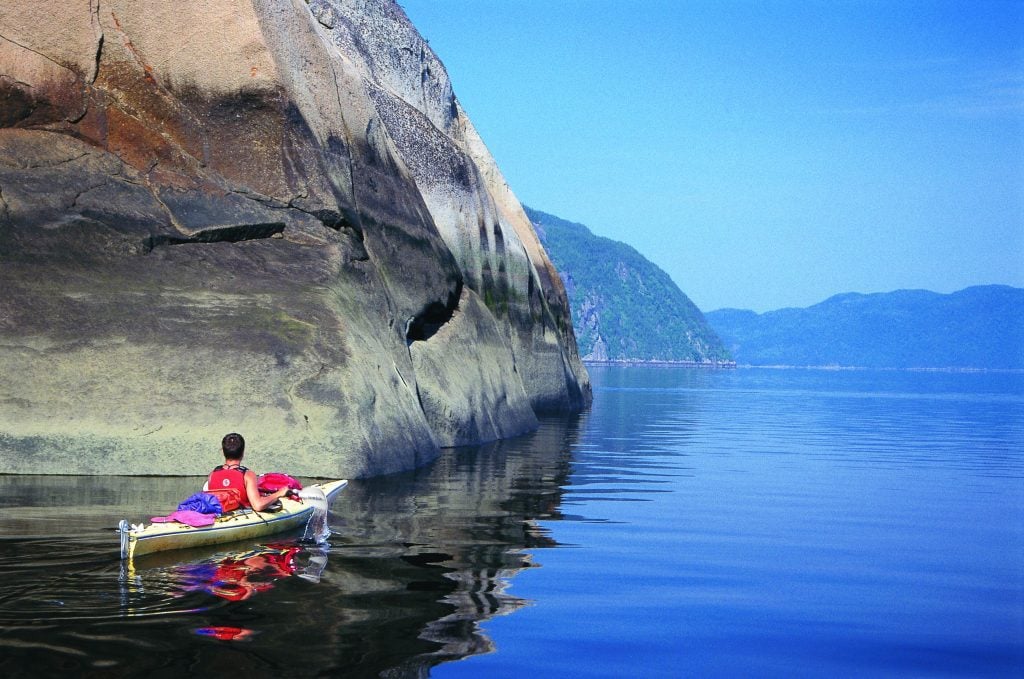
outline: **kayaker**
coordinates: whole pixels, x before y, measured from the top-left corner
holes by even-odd
[[[289,492],[289,488],[285,487],[268,495],[262,495],[258,489],[257,474],[240,464],[244,455],[245,443],[243,436],[236,433],[229,433],[222,439],[222,448],[224,463],[213,470],[209,476],[203,490],[218,496],[225,511],[236,506],[249,507],[258,512],[264,510]]]

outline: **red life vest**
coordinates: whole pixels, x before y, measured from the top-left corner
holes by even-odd
[[[224,512],[230,511],[240,506],[245,507],[250,506],[245,485],[245,475],[249,470],[243,466],[227,467],[222,465],[215,468],[209,476],[207,484],[208,492],[216,496],[221,503]]]

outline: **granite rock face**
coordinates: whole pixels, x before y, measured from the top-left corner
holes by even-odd
[[[521,207],[454,96],[444,67],[391,0],[234,0],[229,2],[112,0],[14,0],[0,5],[0,415],[0,473],[200,474],[216,463],[220,436],[236,429],[248,438],[252,466],[310,476],[364,476],[413,467],[435,456],[440,446],[467,444],[515,435],[536,427],[536,412],[581,410],[590,400],[589,380],[577,354],[565,291]]]

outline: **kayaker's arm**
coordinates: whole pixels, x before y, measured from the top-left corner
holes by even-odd
[[[259,512],[287,494],[289,490],[287,487],[281,489],[269,495],[262,496],[258,490],[257,477],[253,471],[247,470],[244,476],[244,481],[248,499],[253,510]]]

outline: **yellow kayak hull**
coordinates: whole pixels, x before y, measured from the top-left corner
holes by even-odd
[[[231,512],[220,517],[211,526],[193,527],[175,522],[165,523],[151,523],[145,526],[131,527],[127,521],[121,521],[119,528],[121,532],[121,558],[128,560],[147,554],[169,550],[199,547],[266,536],[302,526],[310,517],[315,509],[308,504],[287,497],[281,499],[282,509],[274,513],[245,510]],[[347,479],[313,485],[321,488],[329,503],[347,484]]]

